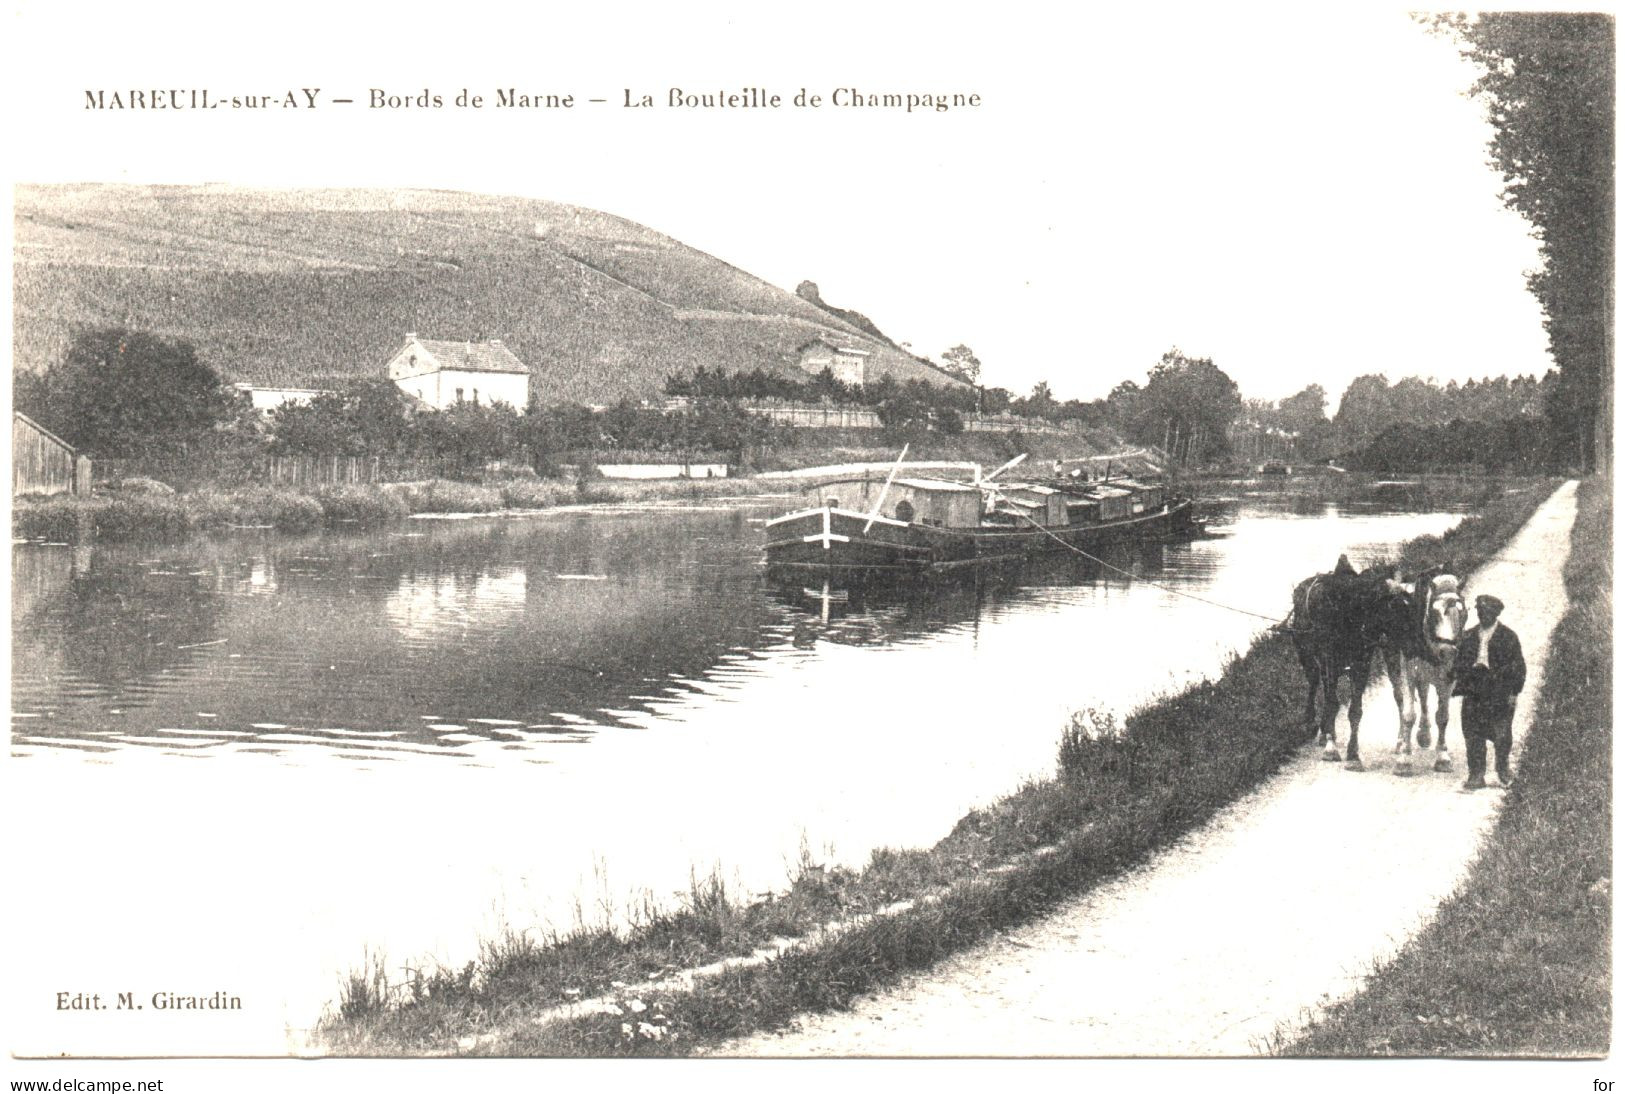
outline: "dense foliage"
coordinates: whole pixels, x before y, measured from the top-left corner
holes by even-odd
[[[1529,416],[1494,422],[1454,420],[1441,426],[1422,429],[1398,423],[1388,426],[1373,441],[1342,458],[1348,469],[1384,473],[1436,470],[1471,470],[1536,472],[1548,462],[1545,426],[1541,419]]]
[[[74,338],[62,360],[41,374],[22,373],[16,380],[15,405],[75,447],[99,457],[184,452],[202,454],[217,437],[238,422],[245,409],[213,368],[199,359],[191,343],[118,327],[84,330]]]
[[[1540,242],[1544,265],[1529,275],[1529,286],[1543,308],[1552,355],[1560,372],[1544,406],[1558,461],[1590,470],[1608,461],[1611,453],[1612,377],[1612,284],[1614,260],[1614,28],[1612,15],[1595,13],[1517,12],[1434,17],[1434,25],[1454,32],[1463,44],[1463,54],[1482,68],[1472,92],[1485,103],[1496,133],[1490,145],[1491,158],[1506,180],[1503,201],[1531,221]]]
[[[745,465],[788,439],[790,430],[760,413],[764,402],[872,408],[888,443],[960,434],[971,416],[1013,415],[1009,428],[1019,432],[1022,419],[1067,422],[1168,450],[1177,463],[1203,465],[1285,454],[1298,461],[1337,456],[1356,468],[1385,471],[1472,467],[1530,468],[1553,455],[1547,431],[1559,376],[1502,378],[1446,384],[1410,377],[1391,384],[1381,373],[1359,376],[1345,390],[1335,420],[1326,416],[1327,394],[1317,383],[1278,403],[1242,397],[1235,382],[1210,359],[1171,349],[1148,372],[1144,386],[1125,379],[1100,401],[1058,400],[1044,381],[1020,398],[1003,389],[882,378],[865,385],[844,384],[827,369],[816,375],[703,368],[667,377],[665,407],[623,401],[609,407],[465,404],[434,412],[384,379],[357,381],[261,416],[228,387],[188,343],[110,327],[81,333],[59,364],[43,374],[18,378],[17,405],[100,460],[121,457],[245,470],[265,455],[374,457],[437,464],[436,473],[456,476],[516,464],[547,471],[591,452],[615,451],[690,461],[720,458]]]
[[[1242,403],[1238,385],[1209,358],[1192,358],[1176,348],[1167,351],[1148,375],[1147,384],[1135,400],[1133,417],[1126,424],[1129,437],[1144,444],[1159,444],[1183,461],[1204,463],[1229,455],[1229,428],[1241,411]]]

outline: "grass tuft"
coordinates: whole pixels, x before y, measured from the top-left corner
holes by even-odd
[[[487,513],[503,508],[503,494],[496,488],[448,480],[429,480],[421,482],[387,484],[384,489],[398,497],[412,513]]]
[[[409,512],[405,501],[396,494],[378,486],[346,485],[325,487],[314,495],[322,509],[325,520],[330,524],[369,528],[390,524],[405,518]]]

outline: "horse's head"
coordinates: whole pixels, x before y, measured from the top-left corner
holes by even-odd
[[[1443,573],[1432,578],[1423,589],[1425,598],[1424,637],[1428,642],[1455,647],[1466,628],[1467,606],[1459,590],[1459,582],[1454,575]]]

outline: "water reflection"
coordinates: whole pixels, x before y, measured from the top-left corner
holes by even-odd
[[[695,695],[730,701],[715,684],[779,674],[828,645],[894,650],[962,635],[975,647],[984,629],[1031,613],[1075,612],[1075,625],[1100,633],[1140,610],[1220,647],[1234,647],[1263,616],[1283,614],[1291,575],[1327,566],[1337,551],[1380,553],[1395,539],[1448,524],[1447,515],[1396,512],[1392,504],[1337,505],[1292,496],[1212,500],[1205,515],[1219,536],[1183,544],[1116,545],[1090,557],[1062,555],[952,582],[770,585],[764,581],[749,511],[565,512],[526,520],[415,522],[407,529],[368,535],[246,536],[167,547],[56,548],[20,545],[13,553],[13,749],[140,747],[190,754],[233,753],[339,757],[363,764],[434,755],[462,763],[553,762],[559,745],[584,743],[603,730],[643,724],[672,701]],[[1191,600],[1196,595],[1244,609],[1227,621]],[[1324,542],[1325,559],[1307,548]]]
[[[80,567],[61,549],[21,546],[14,554],[13,712],[26,743],[67,745],[139,723],[140,733],[119,735],[124,743],[198,746],[200,729],[224,749],[286,752],[317,743],[353,753],[369,742],[373,756],[413,746],[468,760],[487,745],[580,740],[580,727],[620,724],[616,712],[683,689],[732,653],[774,644],[779,617],[759,596],[755,543],[741,513],[600,514],[522,521],[446,522],[410,532],[374,536],[244,537],[164,549],[100,548]]]
[[[1037,557],[1018,564],[938,577],[904,579],[847,577],[834,581],[812,574],[770,581],[768,596],[808,617],[795,620],[793,642],[808,647],[818,638],[849,645],[890,645],[913,640],[962,623],[975,622],[1001,605],[1021,603],[1024,589],[1126,587],[1135,580],[1166,572],[1169,544],[1116,544],[1089,555],[1059,554]]]

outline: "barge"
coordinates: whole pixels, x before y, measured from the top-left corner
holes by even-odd
[[[1128,478],[1089,480],[1062,477],[1018,482],[994,482],[994,475],[963,481],[942,477],[880,475],[876,467],[818,479],[805,488],[805,506],[766,522],[764,553],[770,570],[843,574],[933,574],[1018,562],[1038,555],[1070,551],[1085,553],[1119,541],[1184,539],[1201,532],[1189,498],[1173,496],[1163,484]]]

